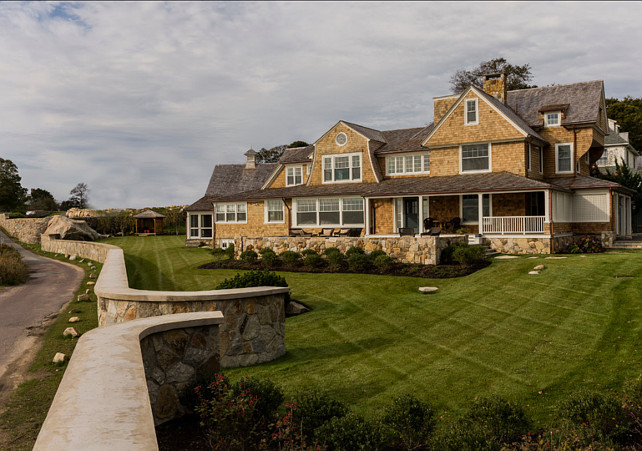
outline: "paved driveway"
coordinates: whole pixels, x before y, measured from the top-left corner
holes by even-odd
[[[71,300],[83,277],[83,271],[74,265],[62,263],[36,255],[13,243],[0,231],[0,241],[13,246],[19,250],[25,262],[30,266],[30,277],[26,284],[0,290],[0,406],[6,396],[22,379],[19,373],[24,372],[33,356],[33,348],[37,341],[38,333],[34,333],[51,315],[59,312],[63,305]]]

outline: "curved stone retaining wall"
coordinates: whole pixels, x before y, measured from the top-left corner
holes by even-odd
[[[46,230],[51,217],[39,218],[23,218],[9,219],[8,214],[1,213],[0,216],[0,226],[4,229],[11,235],[24,243],[33,244],[39,244],[41,235]]]
[[[51,252],[77,256],[103,262],[103,267],[94,289],[98,299],[98,318],[99,326],[114,324],[136,319],[178,313],[220,311],[224,314],[224,321],[220,328],[220,361],[222,367],[246,366],[273,360],[285,354],[285,318],[284,297],[289,288],[281,287],[261,287],[238,289],[199,291],[161,291],[139,290],[129,288],[123,251],[119,247],[101,243],[61,240],[42,235],[42,249]]]

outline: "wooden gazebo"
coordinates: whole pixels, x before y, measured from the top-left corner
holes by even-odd
[[[136,223],[135,227],[137,235],[154,235],[163,233],[163,220],[165,216],[151,210],[147,210],[134,216]]]

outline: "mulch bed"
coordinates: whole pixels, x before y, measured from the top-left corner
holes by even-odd
[[[258,261],[254,263],[249,263],[239,260],[218,260],[197,267],[200,269],[220,269],[253,270],[268,269],[274,271],[317,273],[348,273],[427,278],[434,279],[440,279],[462,277],[473,273],[490,265],[490,260],[469,266],[461,265],[432,265],[410,264],[395,263],[388,270],[381,270],[377,268],[371,268],[360,271],[352,271],[346,267],[338,269],[327,266],[314,267],[306,266],[302,264],[289,264],[282,262],[272,266],[268,266]]]

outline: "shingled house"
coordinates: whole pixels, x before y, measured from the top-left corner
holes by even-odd
[[[354,233],[361,236],[360,245],[368,246],[371,241],[407,235],[421,241],[427,233],[441,230],[441,237],[453,234],[475,234],[500,252],[552,253],[575,236],[588,233],[598,235],[606,244],[631,234],[631,191],[615,183],[591,177],[590,168],[603,154],[605,136],[608,132],[603,81],[594,81],[558,86],[506,91],[504,75],[485,76],[483,90],[471,85],[464,93],[434,98],[434,121],[426,127],[381,131],[340,120],[310,146],[286,150],[277,164],[255,164],[255,151],[248,151],[246,165],[216,165],[204,197],[188,207],[187,245],[206,242],[220,247],[232,242],[241,247],[257,240],[296,244],[300,248],[301,236],[324,237]]]

